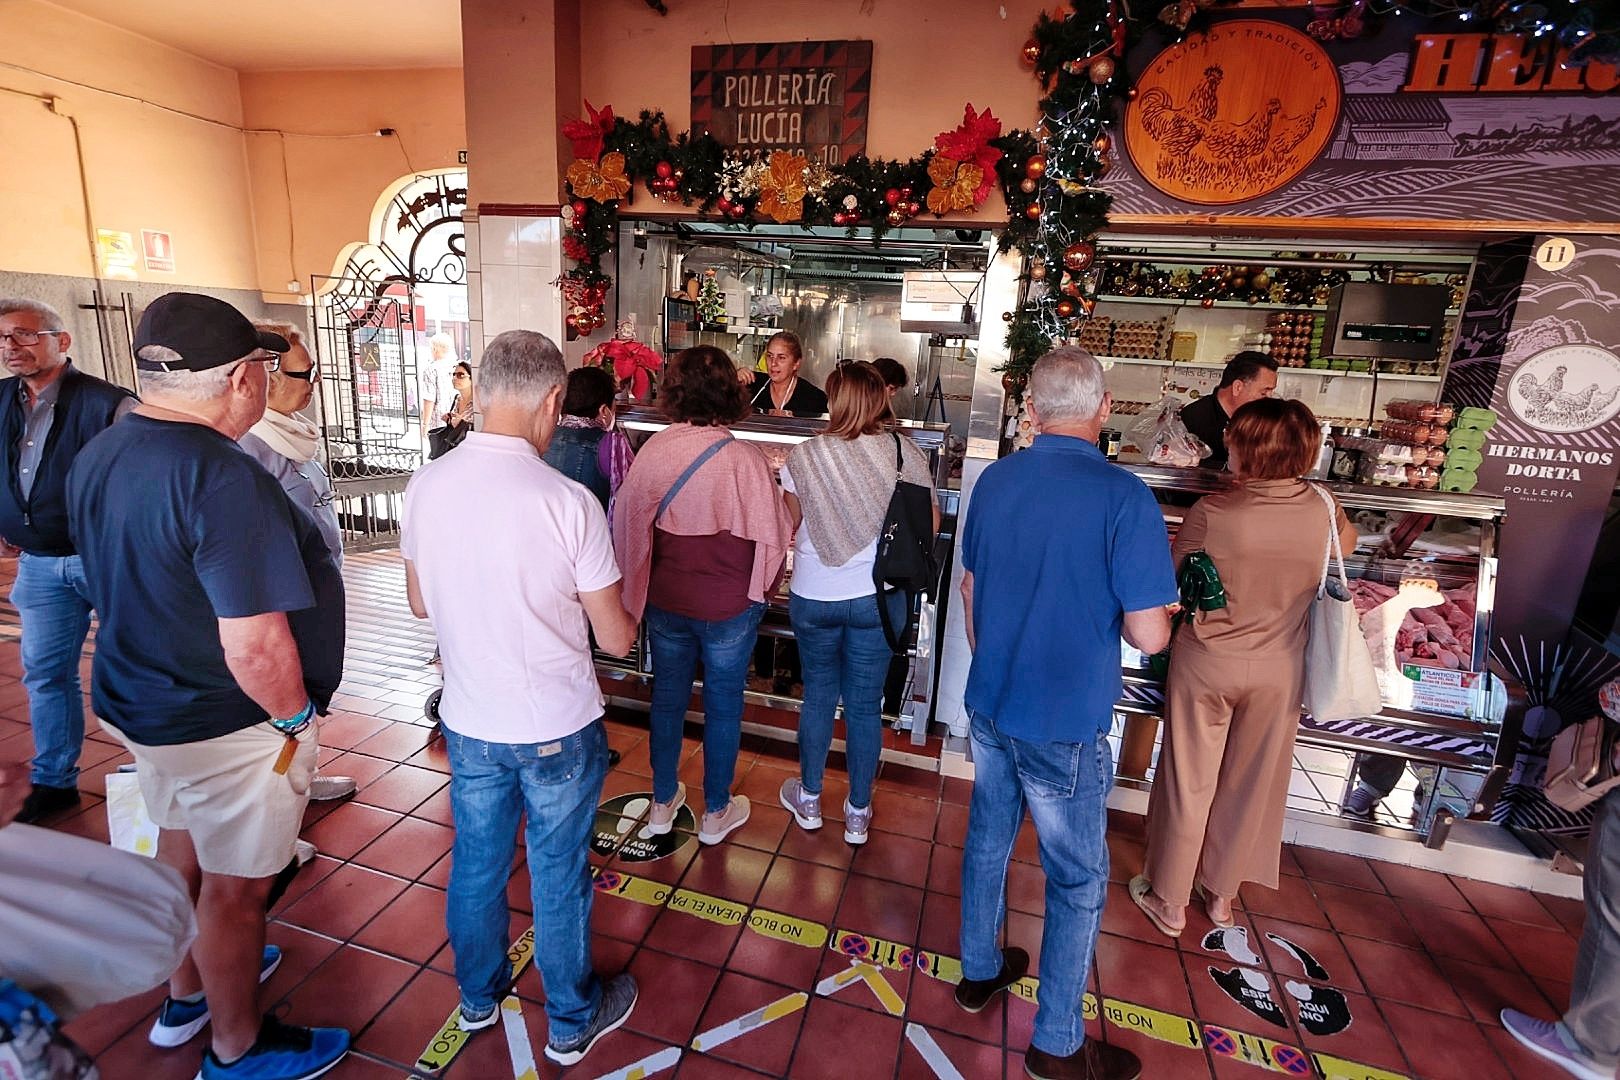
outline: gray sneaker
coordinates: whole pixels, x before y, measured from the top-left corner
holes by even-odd
[[[867,841],[873,812],[871,807],[856,809],[846,799],[844,803],[845,821],[845,830],[844,837],[847,843],[854,845],[864,845]]]
[[[597,1010],[586,1030],[568,1043],[548,1042],[544,1052],[546,1057],[561,1065],[567,1066],[579,1062],[601,1038],[622,1026],[631,1014],[638,997],[638,987],[635,978],[627,973],[621,973],[605,982]]]
[[[823,823],[818,794],[810,794],[804,789],[801,779],[794,777],[784,781],[780,790],[779,799],[782,805],[792,813],[799,826],[807,830],[815,830],[821,828]]]
[[[1382,798],[1366,784],[1358,784],[1345,801],[1343,813],[1347,816],[1366,821],[1372,821],[1375,808]]]

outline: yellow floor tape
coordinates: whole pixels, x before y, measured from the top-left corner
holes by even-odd
[[[428,1072],[442,1071],[454,1060],[472,1034],[462,1030],[459,1025],[460,1006],[458,1002],[446,1022],[431,1040],[417,1061],[416,1068]],[[507,951],[514,983],[533,959],[534,947],[534,931],[531,926]]]
[[[735,926],[741,924],[748,915],[747,905],[714,897],[684,889],[677,889],[669,898],[667,907],[723,926]]]

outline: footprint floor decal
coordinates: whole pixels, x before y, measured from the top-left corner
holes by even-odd
[[[1291,980],[1285,983],[1286,990],[1295,1000],[1301,1027],[1312,1035],[1327,1036],[1336,1034],[1350,1027],[1352,1019],[1347,1000],[1344,994],[1335,989]]]
[[[1307,978],[1317,981],[1325,982],[1330,980],[1329,972],[1303,947],[1280,936],[1272,933],[1267,933],[1266,938],[1288,953],[1294,960],[1300,964]]]
[[[1222,990],[1238,1004],[1255,1015],[1279,1028],[1287,1029],[1288,1023],[1282,1008],[1273,995],[1271,984],[1266,975],[1252,969],[1237,967],[1225,972],[1211,965],[1208,970],[1211,977]]]

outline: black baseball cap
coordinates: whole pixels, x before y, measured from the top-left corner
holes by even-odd
[[[204,371],[240,360],[259,349],[279,354],[290,350],[289,342],[279,335],[256,329],[249,319],[228,303],[208,295],[173,291],[156,299],[144,311],[133,340],[137,368],[152,371]],[[149,345],[163,346],[178,354],[181,360],[169,362],[142,359],[140,352]]]

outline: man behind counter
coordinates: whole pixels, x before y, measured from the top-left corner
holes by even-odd
[[[1272,395],[1278,383],[1278,362],[1267,355],[1253,350],[1236,353],[1225,365],[1221,381],[1215,392],[1196,399],[1183,408],[1180,415],[1189,432],[1207,445],[1212,452],[1201,461],[1202,466],[1215,469],[1224,468],[1227,462],[1224,433],[1233,413],[1247,402]]]

